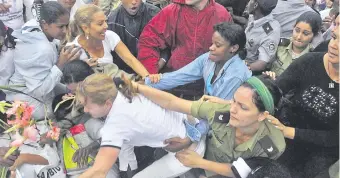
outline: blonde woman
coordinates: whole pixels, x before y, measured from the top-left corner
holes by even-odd
[[[94,66],[98,64],[113,63],[113,58],[111,54],[112,51],[115,51],[122,60],[136,72],[139,76],[145,77],[149,75],[148,71],[144,67],[131,53],[124,43],[122,42],[120,38],[115,32],[107,30],[108,26],[106,22],[107,19],[104,13],[98,6],[92,5],[84,5],[78,9],[74,17],[74,21],[70,25],[71,30],[73,34],[77,34],[76,38],[72,42],[67,44],[67,46],[73,44],[82,47],[83,52],[79,59],[84,60]]]
[[[184,114],[166,110],[140,95],[136,96],[132,96],[126,92],[122,93],[118,91],[112,79],[106,75],[102,74],[93,74],[78,85],[76,95],[78,100],[84,107],[84,111],[90,114],[95,118],[106,117],[105,124],[101,131],[101,146],[97,155],[93,166],[80,176],[80,178],[90,178],[94,177],[99,178],[105,177],[112,166],[116,161],[119,154],[127,147],[136,146],[165,147],[164,141],[170,138],[175,137],[186,138],[186,126],[183,121],[188,117]],[[134,176],[134,178],[174,178],[192,169],[181,164],[176,158],[174,153],[169,153],[160,159]],[[194,143],[189,142],[184,146],[193,151],[202,157],[205,150],[205,140],[204,138]],[[179,149],[171,151],[178,151]]]

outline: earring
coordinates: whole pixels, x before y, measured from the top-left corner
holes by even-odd
[[[89,40],[89,36],[87,35],[86,34],[86,39]]]

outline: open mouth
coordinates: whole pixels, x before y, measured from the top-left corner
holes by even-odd
[[[131,10],[135,11],[137,8],[138,7],[132,7]]]

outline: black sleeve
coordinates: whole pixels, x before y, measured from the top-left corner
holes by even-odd
[[[314,52],[327,52],[328,50],[328,45],[330,41],[331,40],[326,40],[328,41],[325,41],[319,44],[313,51]]]
[[[330,147],[339,146],[339,131],[338,129],[332,130],[318,130],[304,129],[300,129],[296,128],[295,131],[295,136],[294,140],[297,140],[315,144],[316,145],[327,147]]]

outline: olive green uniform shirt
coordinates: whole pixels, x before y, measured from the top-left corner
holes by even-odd
[[[253,137],[247,141],[239,145],[235,146],[235,128],[228,125],[230,115],[229,117],[230,104],[220,104],[201,101],[195,101],[191,108],[191,112],[193,116],[199,119],[207,119],[211,127],[213,133],[211,138],[209,138],[207,142],[206,159],[222,163],[231,163],[241,157],[244,159],[254,157],[268,157],[272,159],[277,159],[284,151],[286,146],[284,137],[282,132],[274,127],[272,124],[267,121],[261,122],[259,129]]]
[[[275,72],[277,76],[281,75],[288,67],[294,60],[307,53],[311,51],[312,47],[310,44],[307,46],[305,50],[304,50],[299,54],[293,58],[292,46],[292,42],[290,42],[288,46],[281,46],[279,45],[277,52],[276,58],[274,62],[272,64],[271,71]]]

